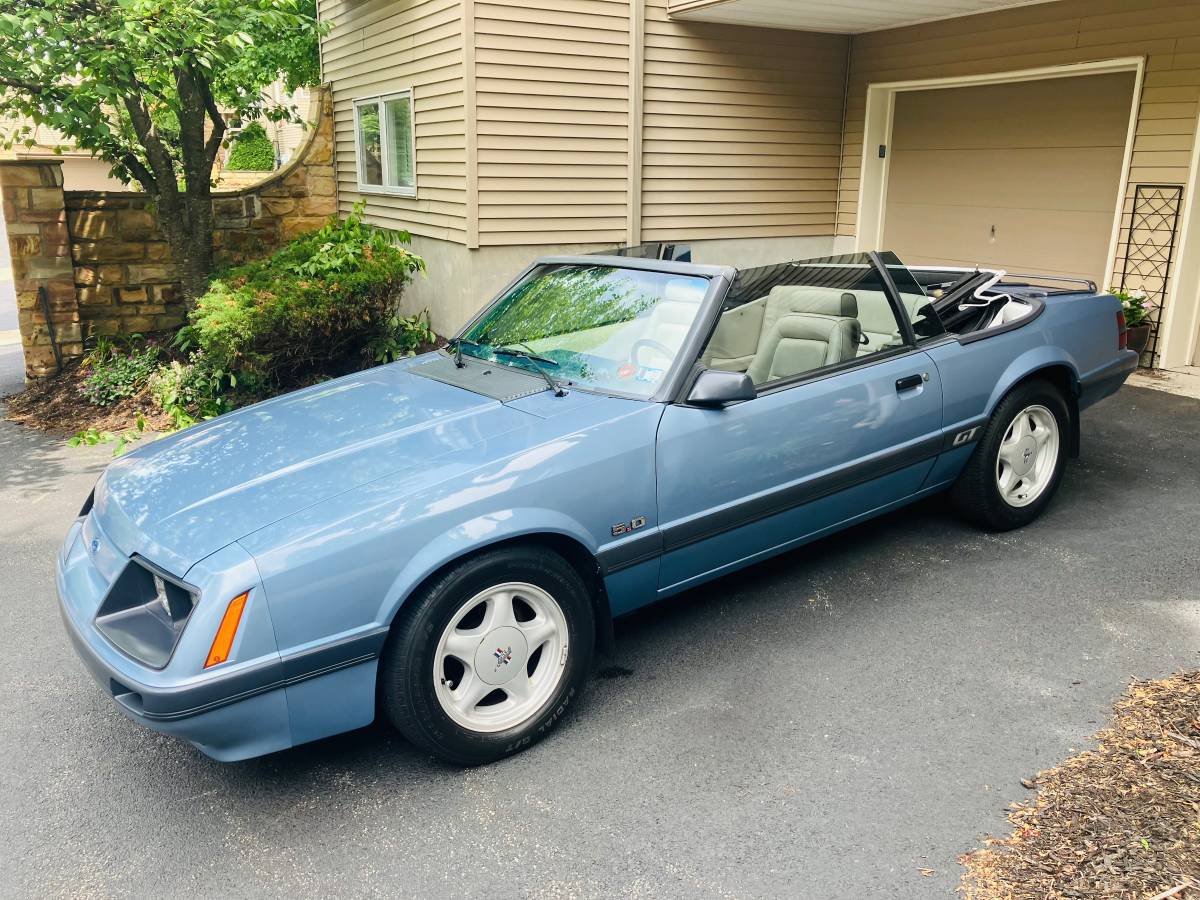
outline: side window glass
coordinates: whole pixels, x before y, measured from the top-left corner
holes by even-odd
[[[902,304],[916,334],[918,341],[943,335],[946,330],[924,289],[909,270],[892,252],[883,252],[880,256],[898,290]]]
[[[742,270],[728,297],[717,325],[700,361],[707,367],[747,373],[756,385],[770,384],[903,346],[903,333],[879,274],[864,253],[841,256]]]

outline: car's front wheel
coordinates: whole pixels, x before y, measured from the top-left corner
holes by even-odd
[[[1070,422],[1068,406],[1060,390],[1048,381],[1036,379],[1018,386],[998,406],[973,454],[951,491],[951,498],[961,515],[991,530],[1008,530],[1028,524],[1040,515],[1057,489],[1065,467]]]
[[[573,567],[557,553],[535,546],[518,546],[485,553],[452,567],[408,600],[390,635],[380,666],[381,699],[389,719],[410,741],[453,762],[471,765],[502,758],[539,740],[557,723],[581,688],[590,667],[594,644],[594,615],[587,588]]]

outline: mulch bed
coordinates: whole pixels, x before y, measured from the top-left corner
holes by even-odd
[[[76,361],[67,363],[61,374],[31,383],[24,391],[6,398],[6,418],[57,436],[68,437],[93,426],[99,431],[120,432],[134,428],[138,413],[144,414],[147,429],[156,431],[169,430],[172,420],[161,413],[147,391],[107,407],[97,407],[88,402],[79,392],[90,371]]]
[[[1200,672],[1188,672],[1157,680],[1133,682],[1116,706],[1113,724],[1095,736],[1100,745],[1036,776],[1037,798],[1015,805],[1008,817],[1015,830],[1007,837],[986,839],[984,847],[959,858],[966,868],[960,891],[967,900],[1046,900],[1050,898],[1123,898],[1200,900]]]

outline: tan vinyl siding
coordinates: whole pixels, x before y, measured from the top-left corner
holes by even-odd
[[[1200,97],[1200,17],[1196,0],[1066,0],[858,36],[853,43],[837,233],[848,236],[855,235],[867,84],[979,74],[1124,57],[1146,56],[1147,64],[1129,179],[1129,199],[1138,183],[1186,184]]]
[[[478,136],[479,236],[480,246],[623,242],[627,223],[629,95],[629,0],[475,0],[476,125]]]
[[[320,0],[320,18],[334,22],[334,28],[322,41],[323,78],[333,87],[339,208],[343,215],[364,195],[367,199],[367,219],[377,224],[454,242],[465,243],[467,231],[467,169],[461,1],[455,0]],[[413,89],[417,197],[362,194],[357,191],[353,101],[409,88]]]
[[[835,215],[847,39],[841,36],[669,20],[666,0],[646,0],[641,234],[644,240],[823,235],[833,234]]]

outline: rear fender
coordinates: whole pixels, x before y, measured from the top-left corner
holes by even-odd
[[[1078,456],[1080,443],[1078,398],[1080,393],[1079,369],[1076,360],[1061,346],[1043,345],[1022,353],[1004,370],[988,400],[986,416],[990,418],[1001,401],[1018,384],[1041,373],[1063,387],[1070,414],[1069,450],[1070,456]]]

